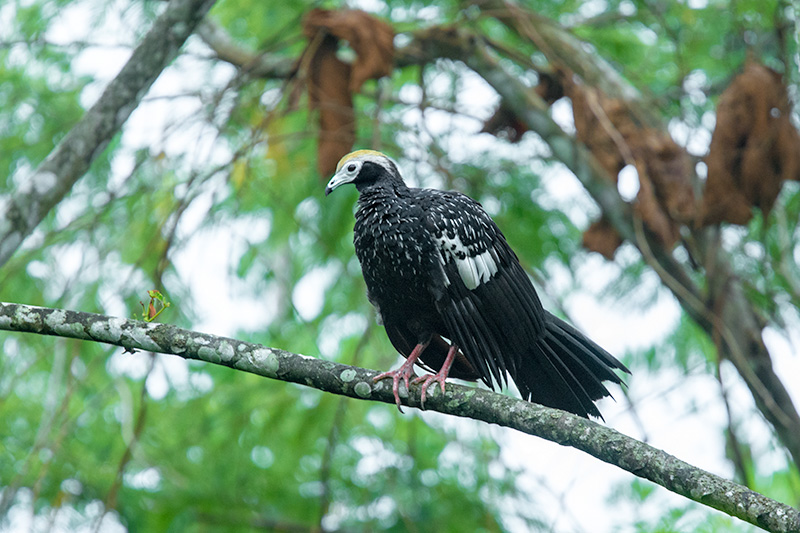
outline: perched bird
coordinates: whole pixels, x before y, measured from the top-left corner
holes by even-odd
[[[383,153],[361,149],[342,157],[325,190],[326,195],[342,185],[353,183],[360,193],[355,217],[354,244],[368,291],[368,299],[376,308],[392,344],[407,359],[399,369],[381,374],[374,379],[392,378],[395,401],[400,408],[399,383],[402,378],[407,388],[416,363],[439,372],[415,379],[412,383],[422,383],[422,404],[430,384],[439,383],[444,393],[446,377],[483,381],[488,387],[503,386],[510,375],[524,399],[580,415],[602,417],[593,401],[610,394],[602,382],[622,383],[614,369],[630,373],[622,363],[566,322],[543,309],[539,297],[501,231],[479,203],[460,193],[406,186],[395,163]]]

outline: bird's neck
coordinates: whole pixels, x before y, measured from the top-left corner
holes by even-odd
[[[387,200],[400,198],[404,196],[408,193],[409,189],[402,180],[398,180],[386,181],[374,184],[370,186],[359,189],[359,205],[367,205],[377,203],[381,203]]]

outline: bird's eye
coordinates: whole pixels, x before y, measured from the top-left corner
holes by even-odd
[[[355,171],[357,167],[356,165],[351,163],[347,168],[348,173],[349,172],[353,172]]]

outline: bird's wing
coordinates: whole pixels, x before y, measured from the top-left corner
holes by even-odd
[[[477,202],[457,193],[432,193],[426,211],[427,229],[439,252],[437,270],[430,277],[430,289],[450,340],[456,344],[487,385],[504,384],[507,372],[515,382],[523,398],[585,416],[601,416],[592,400],[610,395],[602,381],[622,382],[613,369],[629,372],[623,364],[571,326],[544,310],[534,288],[499,229]]]
[[[431,198],[426,213],[426,224],[438,249],[440,271],[431,276],[431,288],[438,309],[454,343],[460,347],[471,364],[481,374],[482,380],[492,387],[492,380],[501,385],[505,383],[507,371],[513,376],[519,375],[518,368],[544,331],[544,309],[524,270],[502,234],[490,217],[477,202],[459,193],[431,191]]]

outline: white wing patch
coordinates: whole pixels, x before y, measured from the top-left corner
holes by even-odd
[[[467,288],[472,291],[482,283],[487,282],[498,270],[497,264],[489,249],[477,255],[465,246],[457,234],[451,239],[444,233],[439,240],[442,261],[446,264],[450,257],[454,260],[461,278]],[[450,285],[446,277],[445,285]]]

